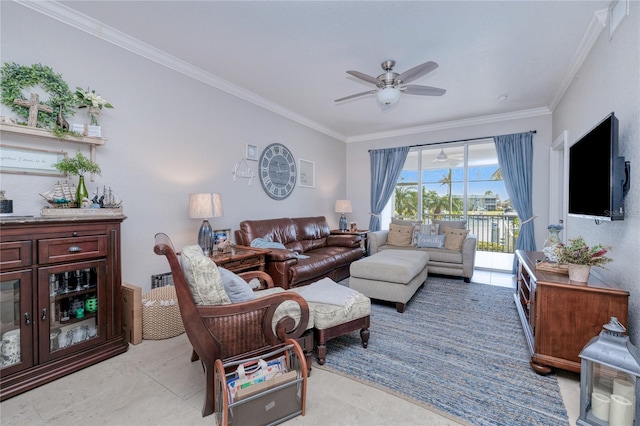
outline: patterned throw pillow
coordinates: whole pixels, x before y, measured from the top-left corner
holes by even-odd
[[[405,226],[399,225],[392,223],[390,226],[387,242],[389,245],[398,246],[410,246],[411,244],[414,226]]]
[[[221,277],[216,264],[208,257],[204,255],[200,246],[196,245],[184,247],[181,253],[181,262],[182,268],[190,288],[194,301],[198,305],[215,305],[230,304],[231,302],[224,288]]]
[[[419,232],[420,234],[427,235],[438,235],[439,226],[441,226],[439,224],[435,224],[431,223],[432,224],[424,224],[420,225]]]
[[[444,247],[445,239],[445,235],[432,235],[420,233],[419,232],[418,237],[417,248],[436,248],[441,249]]]
[[[444,232],[445,237],[445,241],[444,248],[450,250],[461,251],[463,243],[470,231],[465,229],[459,229],[455,228],[445,227]]]

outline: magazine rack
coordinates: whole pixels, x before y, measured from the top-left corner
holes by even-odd
[[[299,415],[305,416],[307,373],[306,360],[299,344],[294,339],[288,339],[284,344],[271,347],[224,360],[216,359],[214,366],[214,378],[215,412],[217,424],[222,426],[235,425],[239,426],[252,425],[276,425]],[[239,365],[261,360],[270,361],[281,357],[284,358],[288,378],[278,376],[260,383],[252,385],[247,389],[252,389],[251,395],[232,401],[227,388],[227,383],[235,374]],[[289,372],[298,373],[293,375]]]

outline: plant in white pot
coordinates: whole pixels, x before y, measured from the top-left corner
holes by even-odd
[[[587,282],[590,272],[590,268],[593,266],[605,267],[603,266],[613,260],[605,255],[611,248],[601,244],[597,244],[591,247],[587,246],[582,236],[580,236],[574,239],[570,239],[568,244],[559,243],[556,247],[555,252],[558,263],[567,264],[568,266],[569,277],[571,281],[582,282]]]
[[[88,198],[89,195],[84,180],[85,173],[100,174],[101,170],[99,165],[83,155],[80,150],[77,150],[75,157],[66,158],[59,162],[53,165],[58,170],[69,175],[74,175],[79,177],[76,193],[76,206],[81,207],[83,199]]]

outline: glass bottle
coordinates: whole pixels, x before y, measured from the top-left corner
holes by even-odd
[[[88,198],[89,194],[85,184],[84,177],[83,175],[80,175],[78,185],[76,191],[76,205],[79,209],[82,205],[82,201],[84,198]]]

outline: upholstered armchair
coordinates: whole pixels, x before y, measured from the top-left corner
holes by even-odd
[[[311,354],[313,347],[313,339],[310,333],[305,333],[309,319],[309,306],[303,297],[293,292],[279,292],[244,302],[209,306],[196,304],[180,262],[169,237],[160,232],[155,238],[154,253],[166,256],[172,273],[180,310],[186,333],[193,348],[192,361],[201,359],[206,378],[206,394],[202,414],[206,416],[214,412],[214,364],[217,359],[223,360],[241,354],[259,350],[280,344],[291,338],[297,340],[305,353]],[[247,281],[257,277],[265,287],[273,287],[273,282],[267,273],[257,271],[238,274]],[[278,307],[286,303],[290,304],[297,304],[299,317],[295,319],[287,315],[274,319]]]

